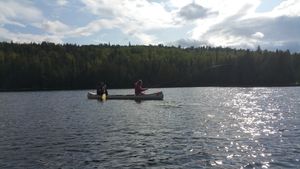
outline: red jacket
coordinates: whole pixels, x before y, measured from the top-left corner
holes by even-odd
[[[146,90],[148,90],[146,88],[142,88],[142,85],[141,84],[135,83],[135,95],[141,95],[145,93],[141,93]]]

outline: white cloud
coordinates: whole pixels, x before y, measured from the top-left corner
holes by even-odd
[[[62,38],[62,37],[54,35],[37,35],[33,34],[19,33],[13,33],[9,31],[6,29],[0,27],[0,40],[3,41],[11,41],[23,43],[37,42],[39,43],[45,41],[47,41],[57,43],[63,43]]]
[[[103,30],[118,31],[122,32],[127,38],[137,40],[142,44],[154,44],[167,42],[162,38],[173,39],[180,39],[175,43],[187,45],[189,44],[200,45],[225,46],[236,47],[254,48],[258,45],[269,47],[274,47],[278,46],[282,48],[291,46],[295,49],[300,46],[300,1],[294,0],[285,0],[271,11],[257,13],[256,10],[261,4],[263,0],[188,0],[184,1],[180,0],[121,0],[80,0],[82,7],[81,9],[75,9],[79,2],[66,0],[59,0],[53,1],[58,5],[65,6],[69,10],[61,11],[55,9],[45,10],[44,7],[38,8],[33,1],[28,0],[20,1],[15,0],[5,1],[0,1],[0,39],[10,39],[16,41],[38,41],[49,40],[55,42],[62,42],[63,39],[86,36],[100,36],[104,33]],[[66,24],[62,17],[58,20],[48,18],[50,15],[44,15],[43,11],[47,12],[52,11],[59,11],[56,15],[64,15],[66,11],[77,10],[90,18],[84,21],[85,25],[76,27]],[[30,27],[37,28],[40,35],[33,33],[28,33]],[[5,26],[9,25],[17,29],[10,30]],[[123,41],[120,39],[112,39],[112,41]],[[57,5],[48,5],[52,8]],[[21,33],[24,29],[26,33]],[[176,33],[177,30],[181,32]]]
[[[116,20],[103,19],[99,19],[91,22],[86,26],[73,29],[73,30],[68,32],[67,35],[75,37],[80,36],[89,36],[103,29],[111,29],[117,26],[118,25],[120,25],[120,21],[116,19]]]
[[[262,0],[218,0],[196,0],[195,2],[203,7],[211,9],[213,11],[218,11],[219,14],[217,19],[223,19],[231,16],[241,11],[241,9],[244,9],[244,13],[245,13],[248,15],[252,15],[255,13],[255,9],[259,6]],[[244,7],[247,6],[247,8]]]
[[[228,18],[230,18],[235,17],[229,21],[237,21],[243,17],[247,17],[252,16],[254,12],[256,7],[259,6],[259,0],[242,0],[244,1],[236,0],[228,0],[224,1],[216,0],[202,0],[204,1],[199,1],[199,4],[203,5],[205,7],[209,8],[214,11],[216,11],[220,14],[213,18],[208,18],[204,20],[201,20],[197,21],[197,26],[193,29],[192,33],[191,38],[195,39],[199,39],[200,38],[215,25],[222,23],[223,23],[224,20],[228,20]]]
[[[135,33],[134,35],[139,39],[140,39],[142,43],[147,45],[152,44],[157,40],[156,37],[146,34],[142,33]]]
[[[24,27],[25,24],[37,21],[42,20],[42,14],[39,9],[36,8],[26,1],[17,1],[11,0],[13,1],[0,1],[0,24],[11,24]]]
[[[192,3],[194,1],[192,0],[169,0],[166,2],[165,3],[172,8],[177,9],[181,8],[187,5]]]
[[[298,0],[285,0],[270,13],[273,16],[277,16],[275,17],[282,16],[300,16],[300,1]]]
[[[165,9],[163,4],[158,3],[154,2],[150,2],[146,0],[127,0],[123,1],[115,0],[104,0],[100,1],[94,0],[81,0],[86,6],[87,11],[91,11],[95,15],[102,17],[105,17],[118,22],[115,26],[120,28],[125,34],[129,34],[138,38],[142,41],[148,41],[156,38],[148,38],[152,35],[145,36],[149,30],[164,29],[177,26],[173,16],[173,13],[169,12]],[[96,24],[92,24],[95,26],[92,28],[94,31],[101,28]]]
[[[46,20],[40,25],[40,29],[41,28],[46,31],[53,34],[63,34],[70,29],[69,26],[61,22],[56,20],[57,21],[52,21]]]
[[[292,0],[288,0],[284,1],[272,11],[263,13],[255,13],[256,9],[260,4],[262,0],[246,0],[242,1],[236,0],[216,1],[210,0],[199,0],[195,2],[206,8],[210,8],[214,11],[218,11],[219,15],[215,17],[205,18],[197,21],[196,27],[190,32],[190,42],[197,42],[190,44],[199,44],[198,42],[205,42],[209,45],[216,46],[225,46],[240,48],[255,48],[259,45],[263,46],[266,48],[273,49],[277,47],[281,49],[288,48],[291,46],[296,46],[300,47],[300,29],[299,31],[300,23],[300,1]],[[185,45],[186,41],[184,41]]]
[[[257,32],[253,34],[252,35],[253,38],[262,39],[264,36],[264,34],[260,32]]]
[[[64,6],[68,4],[68,0],[57,0],[57,4],[61,6]]]
[[[6,24],[8,24],[17,26],[22,27],[27,27],[25,25],[21,23],[16,21],[10,20],[2,16],[0,16],[0,26],[2,26]]]
[[[63,36],[57,35],[67,30],[68,26],[67,26],[62,23],[58,21],[50,21],[46,19],[40,9],[36,8],[32,2],[28,1],[17,1],[13,0],[11,1],[0,1],[0,40],[10,41],[11,40],[17,42],[36,42],[49,41],[58,43],[62,43]],[[32,26],[43,30],[48,33],[39,35],[33,33],[22,33],[22,29],[24,29],[29,26]],[[4,25],[14,25],[20,27],[20,29],[16,29],[19,31],[12,31],[4,28]],[[51,33],[52,35],[46,34]]]

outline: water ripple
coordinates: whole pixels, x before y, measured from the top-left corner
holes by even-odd
[[[86,99],[86,91],[71,91],[0,93],[0,168],[300,168],[299,156],[300,152],[300,132],[299,128],[300,106],[300,88],[183,88],[163,89],[166,98],[163,102],[151,101],[138,103],[126,100],[100,102]],[[118,94],[132,92],[131,90],[113,90],[109,92]]]

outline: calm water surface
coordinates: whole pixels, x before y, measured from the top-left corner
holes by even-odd
[[[164,101],[146,101],[139,103],[134,101],[118,100],[109,100],[105,102],[100,102],[96,100],[88,100],[86,96],[87,91],[18,92],[0,92],[0,168],[40,168],[161,168],[300,168],[300,87],[281,88],[174,88],[162,89],[165,96]],[[109,90],[110,93],[119,94],[132,93],[132,90]]]

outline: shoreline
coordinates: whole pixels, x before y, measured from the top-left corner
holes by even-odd
[[[206,87],[217,87],[224,88],[228,87],[235,88],[258,88],[263,87],[261,88],[268,87],[272,88],[275,87],[300,87],[300,84],[292,84],[288,85],[208,85],[190,86],[172,86],[152,87],[150,86],[146,88],[154,88],[152,89],[159,88],[189,88]],[[38,89],[30,88],[21,88],[19,89],[0,89],[0,93],[3,92],[30,92],[49,91],[68,91],[87,90],[94,90],[96,89],[90,88],[75,88],[77,89],[71,88],[48,88]],[[125,88],[120,87],[122,88],[108,88],[111,89],[133,89],[133,87],[131,88],[123,87]]]

